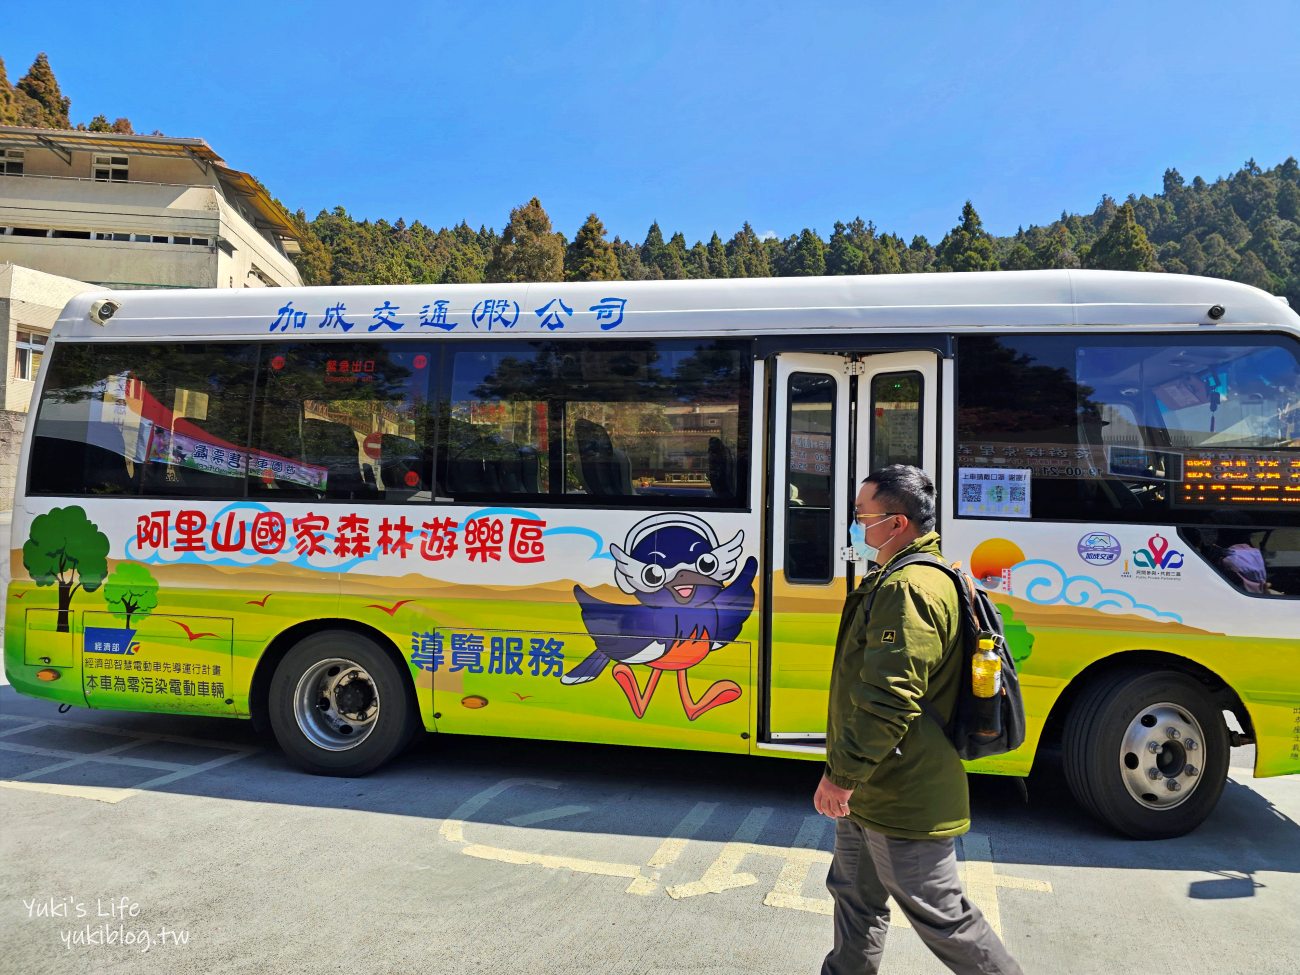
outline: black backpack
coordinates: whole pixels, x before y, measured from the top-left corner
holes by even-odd
[[[950,721],[946,722],[923,699],[921,706],[924,712],[942,727],[961,759],[969,761],[1002,754],[1018,748],[1025,740],[1025,715],[1019,680],[1010,650],[1005,639],[1002,616],[987,594],[977,587],[969,575],[931,555],[917,553],[892,562],[876,585],[876,591],[887,576],[909,565],[919,564],[930,565],[946,573],[958,589],[962,623],[961,673],[957,703]],[[972,692],[971,663],[982,638],[991,638],[1001,661],[1001,693],[993,698],[979,698]]]

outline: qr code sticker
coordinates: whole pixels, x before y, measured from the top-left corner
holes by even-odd
[[[962,502],[976,504],[980,502],[982,495],[981,491],[982,485],[978,484],[964,484],[961,488],[961,498]]]
[[[1011,503],[1024,503],[1026,499],[1026,488],[1022,485],[1014,485],[1009,487],[1009,499]]]

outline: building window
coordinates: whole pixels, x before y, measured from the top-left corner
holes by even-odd
[[[128,180],[128,160],[126,156],[96,154],[93,158],[93,178],[97,181],[109,181],[124,182]]]
[[[12,149],[0,149],[0,174],[7,175],[23,175],[24,154],[22,150]]]
[[[44,354],[47,338],[44,334],[18,330],[16,334],[14,376],[18,379],[34,381]]]

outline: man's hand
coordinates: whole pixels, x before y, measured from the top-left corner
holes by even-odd
[[[849,812],[849,800],[853,793],[852,789],[841,788],[833,783],[823,774],[814,796],[814,806],[817,812],[833,819],[847,816]]]

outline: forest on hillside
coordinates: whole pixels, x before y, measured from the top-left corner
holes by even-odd
[[[1300,310],[1300,164],[1292,156],[1265,170],[1252,159],[1231,175],[1209,182],[1198,175],[1188,181],[1175,169],[1166,169],[1160,194],[1129,195],[1121,202],[1106,194],[1090,214],[1062,213],[1058,220],[1001,237],[986,232],[975,206],[968,200],[952,229],[936,244],[917,234],[908,240],[858,216],[834,224],[827,238],[811,227],[784,238],[760,237],[748,222],[724,240],[718,232],[689,245],[680,231],[667,236],[656,221],[641,242],[609,237],[598,215],[592,212],[571,239],[555,228],[537,197],[514,208],[502,230],[462,223],[436,230],[419,220],[356,220],[341,205],[309,217],[302,209],[291,215],[302,236],[302,252],[294,258],[305,284],[465,283],[507,281],[626,280],[905,273],[1085,267],[1204,275],[1240,281],[1286,297]],[[12,86],[0,60],[0,124],[131,133],[130,120],[97,115],[88,123],[71,124],[70,99],[62,94],[45,54],[40,53],[25,76]]]

